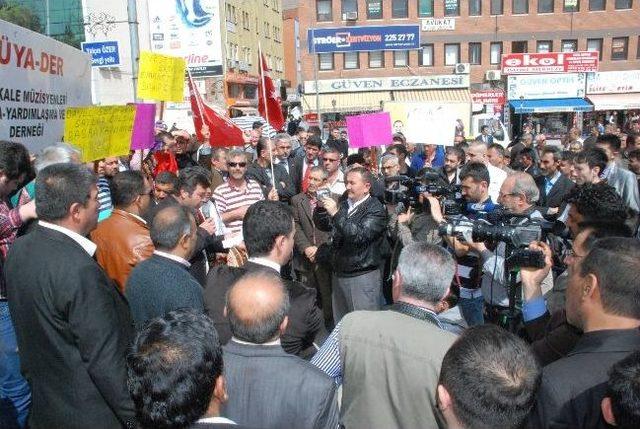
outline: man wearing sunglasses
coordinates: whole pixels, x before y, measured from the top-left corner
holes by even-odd
[[[242,232],[242,221],[247,210],[253,203],[265,199],[260,184],[254,180],[246,178],[248,162],[246,153],[239,150],[233,150],[228,153],[227,164],[229,177],[227,182],[219,186],[213,193],[213,199],[224,224],[232,233]],[[275,191],[276,199],[277,201],[277,194]]]
[[[339,168],[342,155],[340,150],[336,147],[330,146],[324,150],[322,157],[323,166],[328,175],[326,183],[332,194],[343,195],[346,189],[344,174]]]

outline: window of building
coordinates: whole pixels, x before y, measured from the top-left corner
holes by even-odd
[[[615,9],[631,9],[632,7],[632,0],[615,0]]]
[[[417,0],[418,2],[418,16],[421,17],[432,17],[434,14],[434,0]]]
[[[394,67],[407,67],[409,64],[409,51],[393,51],[394,65]]]
[[[603,39],[599,38],[601,39],[587,39],[587,51],[595,51],[599,52],[599,60],[602,60],[602,53]]]
[[[527,53],[528,51],[528,42],[526,41],[513,41],[512,43],[511,52],[514,53]]]
[[[460,14],[460,1],[458,0],[444,0],[444,16],[450,17],[451,16],[459,16]]]
[[[460,62],[460,44],[444,44],[445,58],[445,65],[454,65]]]
[[[554,0],[538,0],[538,13],[553,13],[554,11]]]
[[[538,41],[537,44],[536,48],[536,52],[541,53],[548,53],[553,51],[553,42],[551,41]]]
[[[512,13],[515,14],[528,14],[529,10],[528,11],[529,7],[528,0],[512,0]]]
[[[579,0],[563,0],[563,12],[578,12],[579,10]]]
[[[589,0],[589,10],[592,11],[602,11],[606,9],[606,0]]]
[[[392,18],[407,18],[408,16],[408,0],[393,0],[392,3]]]
[[[316,0],[317,21],[321,22],[322,21],[332,21],[332,0]]]
[[[475,65],[481,64],[482,60],[482,44],[480,43],[473,42],[468,44],[468,56],[470,64],[477,64]]]
[[[469,0],[469,16],[480,16],[482,13],[482,1],[480,0]]]
[[[367,19],[382,19],[383,17],[382,0],[367,0]]]
[[[504,0],[491,0],[490,3],[490,14],[493,15],[501,15],[503,14],[504,6]]]
[[[573,52],[577,51],[577,40],[562,40],[561,45],[561,51],[564,52]]]
[[[320,53],[319,55],[318,53],[319,59],[319,69],[322,70],[333,70],[334,68],[334,57],[333,53]]]
[[[618,37],[612,39],[611,60],[627,60],[628,52],[628,37]]]
[[[357,12],[357,0],[341,0],[341,13],[344,14],[350,12]]]
[[[344,69],[358,69],[359,67],[359,53],[357,52],[345,52],[344,55]]]
[[[434,44],[424,44],[420,47],[422,48],[419,54],[419,66],[434,66]]]
[[[384,66],[384,51],[371,51],[373,52],[369,52],[368,59],[369,64],[369,68],[383,68]]]
[[[490,45],[490,63],[493,64],[501,64],[502,47],[503,49],[502,42],[492,42]]]

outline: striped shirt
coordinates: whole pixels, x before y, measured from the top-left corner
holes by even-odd
[[[217,187],[212,196],[220,215],[224,214],[238,208],[251,205],[256,202],[264,199],[262,188],[258,182],[251,180],[246,180],[246,185],[244,190],[232,186],[230,182],[224,183]],[[232,233],[242,232],[242,218],[231,222],[226,222],[225,225]]]
[[[233,118],[230,120],[240,127],[243,131],[247,131],[251,130],[254,122],[260,122],[264,124],[262,128],[263,128],[262,135],[267,137],[272,138],[278,133],[270,124],[269,125],[263,117],[254,115],[252,116],[244,116]]]
[[[100,177],[97,182],[98,193],[99,215],[99,220],[103,220],[109,215],[113,208],[110,192],[110,185],[108,179],[104,177]]]

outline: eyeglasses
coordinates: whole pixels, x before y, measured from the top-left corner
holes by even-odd
[[[247,163],[245,162],[227,162],[227,166],[230,167],[239,167],[243,168],[246,167]]]
[[[581,255],[577,254],[573,248],[571,248],[566,251],[566,257],[575,258],[581,258],[587,256],[585,255]]]
[[[339,159],[323,158],[322,159],[323,161],[328,162],[334,162],[339,161]]]

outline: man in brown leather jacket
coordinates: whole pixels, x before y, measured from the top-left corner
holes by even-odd
[[[152,187],[139,171],[126,171],[117,174],[112,180],[111,189],[111,196],[115,208],[109,218],[99,223],[97,228],[91,234],[91,240],[97,245],[96,258],[98,262],[110,278],[113,279],[122,293],[128,277],[132,269],[140,262],[150,257],[154,251],[154,247],[150,238],[149,227],[143,218],[151,204],[151,197]]]

